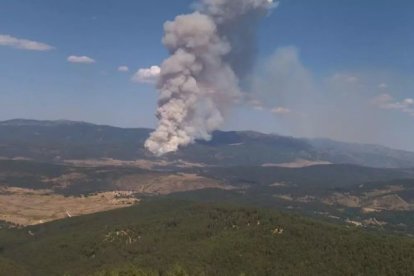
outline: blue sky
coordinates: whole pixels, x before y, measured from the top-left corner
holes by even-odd
[[[279,7],[261,23],[258,39],[258,53],[256,66],[251,76],[249,90],[256,103],[234,107],[228,116],[224,129],[249,129],[297,136],[328,137],[340,140],[383,144],[404,149],[414,150],[414,105],[410,101],[414,96],[414,18],[412,14],[414,2],[407,0],[390,1],[332,0],[282,0]],[[132,82],[131,78],[138,69],[160,64],[168,55],[161,42],[163,23],[179,14],[190,12],[191,1],[83,0],[0,0],[0,120],[15,118],[64,119],[80,120],[129,127],[155,127],[156,92],[152,84]],[[50,46],[54,49],[33,50],[22,41],[12,39],[22,39],[44,43],[33,47]],[[68,63],[68,56],[89,57],[94,63]],[[118,66],[128,66],[129,72],[118,72]]]

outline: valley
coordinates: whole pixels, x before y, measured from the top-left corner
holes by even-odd
[[[414,212],[414,169],[385,169],[361,167],[353,165],[319,165],[297,168],[273,167],[211,167],[201,166],[187,167],[159,164],[151,169],[130,165],[104,165],[97,163],[79,164],[55,164],[23,160],[0,160],[0,189],[0,219],[16,225],[31,225],[68,217],[75,216],[124,207],[154,198],[171,198],[209,202],[227,202],[279,209],[343,223],[351,221],[358,222],[360,226],[372,227],[414,235],[414,221],[410,218]],[[388,219],[386,214],[399,214],[406,219],[398,222]],[[377,220],[381,223],[371,223]]]

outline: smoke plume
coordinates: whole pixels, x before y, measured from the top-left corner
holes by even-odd
[[[174,21],[167,21],[164,26],[165,34],[162,41],[171,54],[162,64],[158,82],[158,88],[160,93],[157,114],[159,121],[159,126],[145,143],[146,148],[158,156],[177,150],[179,146],[185,146],[199,139],[207,140],[211,138],[211,132],[217,129],[223,122],[226,109],[240,98],[239,82],[251,67],[254,58],[255,46],[255,31],[259,19],[267,14],[270,9],[275,6],[272,0],[202,0],[196,4],[196,11],[190,14],[177,16]]]

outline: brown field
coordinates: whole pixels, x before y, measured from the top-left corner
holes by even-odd
[[[138,160],[131,161],[119,160],[108,158],[102,159],[77,160],[65,160],[65,163],[68,164],[77,166],[90,167],[114,166],[123,167],[134,167],[143,169],[147,169],[149,170],[158,167],[174,166],[175,167],[181,168],[202,167],[206,165],[202,164],[196,163],[191,163],[186,161],[180,160],[174,162],[160,161]]]
[[[161,175],[130,175],[120,178],[116,183],[119,190],[130,190],[138,193],[145,194],[163,195],[178,192],[191,191],[205,189],[222,189],[227,190],[234,189],[234,187],[228,186],[211,179],[199,176],[195,174],[189,174],[179,173],[181,174]]]
[[[34,225],[68,217],[94,213],[129,206],[138,203],[137,199],[133,198],[131,192],[110,192],[100,193],[92,196],[84,197],[66,197],[55,194],[51,191],[47,190],[35,190],[16,188],[0,188],[0,220],[19,225]]]
[[[264,167],[272,167],[291,168],[301,168],[319,165],[328,165],[333,163],[326,161],[316,161],[304,160],[300,159],[293,162],[288,163],[266,164],[261,165]]]
[[[235,188],[221,183],[214,180],[193,174],[186,174],[182,173],[172,174],[165,174],[150,173],[146,174],[130,174],[113,180],[115,185],[115,191],[103,192],[88,196],[64,196],[56,193],[52,190],[36,190],[13,187],[6,184],[0,187],[0,220],[12,223],[18,225],[34,225],[68,217],[94,213],[128,206],[138,203],[135,194],[156,195],[164,195],[177,192],[191,191],[211,188],[216,189],[233,189]],[[53,187],[68,188],[75,183],[83,180],[87,175],[76,172],[72,172],[53,178],[42,177],[43,183],[53,184]]]

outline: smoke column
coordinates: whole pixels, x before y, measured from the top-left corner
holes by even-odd
[[[157,114],[159,125],[146,142],[145,147],[155,155],[160,156],[166,153],[176,151],[178,147],[188,145],[198,139],[211,140],[211,132],[217,129],[223,122],[226,109],[240,98],[239,82],[250,69],[253,62],[255,49],[255,31],[259,19],[267,14],[270,9],[275,6],[272,0],[201,0],[196,5],[196,11],[190,14],[177,16],[174,21],[165,22],[163,43],[170,53],[169,57],[163,62],[157,86],[160,93]]]

